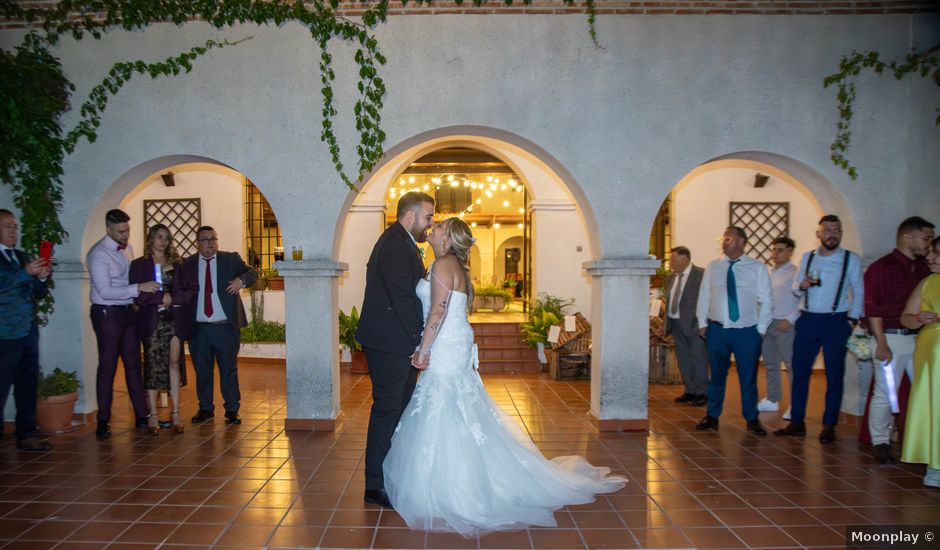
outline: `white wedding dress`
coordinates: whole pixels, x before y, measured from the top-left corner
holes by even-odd
[[[412,529],[461,533],[465,538],[500,530],[520,529],[529,525],[555,526],[554,511],[568,505],[593,502],[595,494],[613,492],[623,487],[626,478],[609,475],[610,468],[592,466],[581,456],[566,456],[547,460],[517,423],[500,409],[487,393],[478,372],[477,350],[466,312],[467,295],[453,290],[443,324],[431,348],[429,367],[421,374],[412,398],[404,412],[393,436],[391,448],[384,462],[385,489],[394,508]],[[422,278],[417,285],[417,294],[423,303],[425,320],[430,306],[430,283]]]

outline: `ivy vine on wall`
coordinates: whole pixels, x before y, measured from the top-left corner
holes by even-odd
[[[824,78],[824,87],[836,85],[839,117],[836,137],[830,146],[832,160],[835,165],[845,170],[852,180],[857,179],[857,168],[851,164],[846,156],[851,140],[851,123],[854,113],[853,109],[856,96],[855,78],[865,69],[872,71],[879,76],[887,69],[898,81],[909,75],[918,75],[925,78],[930,78],[940,88],[940,60],[936,54],[940,51],[940,43],[928,49],[920,51],[913,51],[900,60],[883,61],[880,53],[875,51],[859,52],[854,51],[841,57],[839,71]],[[940,108],[934,123],[940,126]]]
[[[11,21],[26,21],[33,28],[13,51],[0,50],[0,181],[11,186],[22,229],[22,247],[34,255],[43,239],[60,245],[68,235],[57,218],[62,205],[62,162],[82,139],[94,142],[109,98],[137,73],[155,78],[191,72],[195,60],[212,50],[245,42],[211,41],[159,62],[129,61],[116,63],[81,105],[79,122],[66,133],[62,127],[62,115],[70,109],[70,97],[75,88],[52,51],[64,35],[80,41],[88,35],[99,40],[102,34],[115,29],[138,30],[155,23],[183,24],[195,20],[205,21],[220,29],[240,24],[277,25],[293,21],[305,25],[320,50],[320,76],[322,104],[321,140],[325,143],[340,180],[352,190],[382,157],[385,134],[381,128],[381,111],[386,88],[377,68],[386,61],[371,30],[386,20],[389,0],[380,0],[363,12],[358,21],[336,14],[340,0],[289,1],[283,0],[63,0],[52,7],[6,0],[0,0],[0,15]],[[334,130],[335,109],[333,84],[335,76],[329,45],[334,38],[356,45],[355,62],[358,68],[358,97],[353,112],[359,138],[356,169],[351,175],[342,162],[340,148]],[[594,0],[586,0],[590,36],[597,46]],[[51,296],[40,307],[43,322],[52,309]],[[472,0],[474,5],[481,6],[487,0]],[[430,4],[433,0],[415,0],[419,4]],[[570,6],[576,0],[561,0]],[[514,0],[502,0],[508,6]],[[520,0],[529,5],[533,0]]]

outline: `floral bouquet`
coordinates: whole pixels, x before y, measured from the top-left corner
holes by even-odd
[[[846,344],[849,352],[853,354],[857,359],[859,361],[870,361],[873,356],[872,338],[866,334],[860,332],[854,334],[849,337]]]

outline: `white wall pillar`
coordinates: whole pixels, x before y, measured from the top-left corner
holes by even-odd
[[[275,267],[285,279],[285,313],[287,349],[286,367],[287,409],[285,428],[289,430],[301,430],[330,431],[335,429],[335,420],[340,413],[340,395],[338,327],[336,308],[338,297],[338,279],[348,268],[347,264],[327,259],[312,259],[295,262],[291,261],[275,262]]]
[[[342,246],[335,254],[338,259],[350,267],[340,280],[339,287],[339,307],[348,314],[354,305],[357,310],[361,309],[366,280],[366,266],[375,243],[385,229],[385,203],[381,201],[358,201],[351,206],[344,222]]]
[[[660,261],[646,258],[622,258],[584,262],[583,267],[592,278],[593,295],[592,344],[591,413],[597,418],[600,431],[646,430],[648,426],[648,355],[649,343],[648,326],[649,276],[654,273]]]
[[[563,200],[541,200],[530,203],[529,208],[532,227],[532,295],[536,297],[539,292],[545,292],[564,298],[575,298],[575,310],[580,311],[589,321],[593,322],[590,281],[585,279],[581,267],[590,257],[589,245],[583,222],[577,206],[574,202]]]
[[[50,316],[48,325],[40,329],[40,364],[45,375],[57,368],[67,371],[77,371],[78,378],[82,385],[79,392],[79,398],[75,408],[75,415],[89,415],[97,411],[96,377],[98,357],[96,337],[89,317],[89,274],[81,261],[69,261],[60,259],[55,266],[53,277],[56,286],[52,291],[56,301],[54,313]]]

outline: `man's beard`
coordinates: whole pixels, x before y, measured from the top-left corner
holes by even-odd
[[[419,230],[416,224],[409,228],[409,232],[417,243],[423,243],[427,241],[427,230]]]
[[[828,243],[832,240],[824,240],[822,243],[823,247],[830,251],[834,250],[838,248],[841,242],[837,240],[831,245]]]

